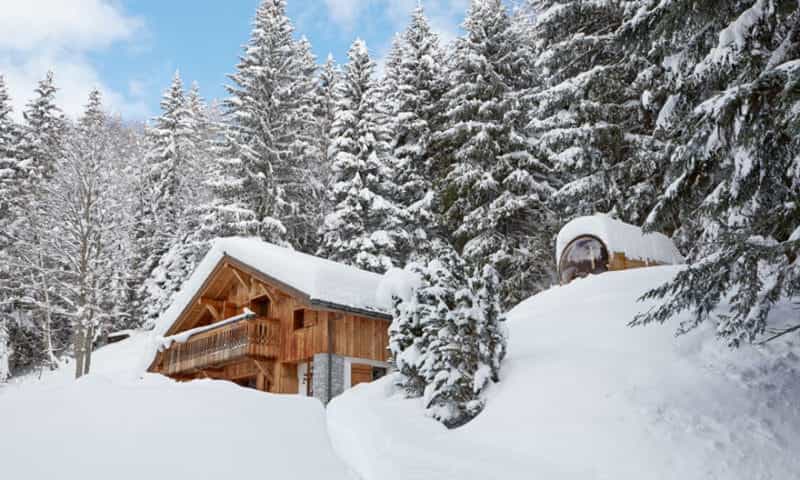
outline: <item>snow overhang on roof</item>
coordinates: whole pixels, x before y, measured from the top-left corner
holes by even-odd
[[[680,253],[671,239],[664,235],[656,232],[645,233],[638,227],[612,218],[604,214],[597,214],[592,216],[579,217],[569,222],[562,228],[557,237],[556,248],[556,263],[560,262],[562,253],[568,244],[580,236],[594,236],[604,243],[610,254],[617,252],[625,254],[626,258],[652,262],[662,264],[684,264],[684,258]]]
[[[157,334],[164,335],[187,308],[212,272],[224,258],[230,258],[245,265],[269,279],[286,286],[306,297],[310,304],[331,309],[390,319],[391,315],[377,299],[377,289],[382,277],[377,274],[282,247],[254,238],[230,237],[215,240],[209,251],[175,297],[171,305],[159,318],[155,329]]]

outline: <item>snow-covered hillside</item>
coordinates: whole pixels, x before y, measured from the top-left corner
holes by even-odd
[[[509,313],[510,345],[501,383],[491,388],[486,410],[470,424],[452,431],[424,416],[419,401],[402,399],[389,378],[356,387],[333,401],[327,411],[314,399],[266,394],[222,382],[202,381],[180,384],[156,375],[142,375],[152,354],[152,335],[143,333],[95,352],[92,374],[75,383],[70,365],[37,379],[29,377],[0,389],[0,478],[186,478],[201,479],[264,476],[292,479],[359,478],[365,480],[460,479],[704,479],[793,479],[800,470],[800,360],[786,342],[731,351],[715,338],[711,327],[675,339],[675,325],[629,328],[627,322],[646,305],[635,302],[640,293],[672,277],[680,266],[606,273],[552,289],[531,298]],[[788,307],[775,309],[775,315],[795,315]]]
[[[672,336],[677,324],[632,328],[626,326],[636,312],[648,306],[635,302],[644,291],[672,277],[679,267],[661,267],[603,274],[546,291],[522,303],[509,314],[510,344],[502,381],[492,389],[486,410],[474,422],[450,432],[434,421],[422,417],[419,402],[400,398],[389,378],[351,390],[332,402],[328,414],[329,428],[336,451],[366,479],[501,478],[594,479],[797,479],[800,465],[800,359],[782,342],[764,348],[746,347],[734,353],[715,338],[711,326],[677,338]],[[796,314],[778,307],[776,315]]]

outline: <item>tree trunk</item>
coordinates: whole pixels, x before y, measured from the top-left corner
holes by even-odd
[[[84,346],[84,375],[89,374],[91,365],[91,360],[93,343],[94,339],[94,327],[90,326],[85,337]]]
[[[78,324],[75,328],[74,336],[75,362],[76,367],[75,374],[76,379],[80,378],[84,373],[84,353],[83,351],[85,347],[85,333],[82,325]]]

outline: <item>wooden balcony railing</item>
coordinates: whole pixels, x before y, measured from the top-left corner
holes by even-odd
[[[256,318],[254,319],[245,319],[193,335],[183,343],[174,343],[167,349],[161,352],[161,370],[164,374],[172,375],[209,368],[245,357],[252,357],[258,359],[273,359],[278,357],[280,342],[280,324],[278,319]]]

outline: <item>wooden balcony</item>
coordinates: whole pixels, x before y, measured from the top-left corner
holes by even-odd
[[[270,360],[278,357],[280,345],[280,323],[278,319],[257,318],[253,319],[244,319],[192,335],[183,343],[174,343],[167,349],[160,353],[160,372],[169,375],[179,375],[217,367],[248,357],[258,360]]]

